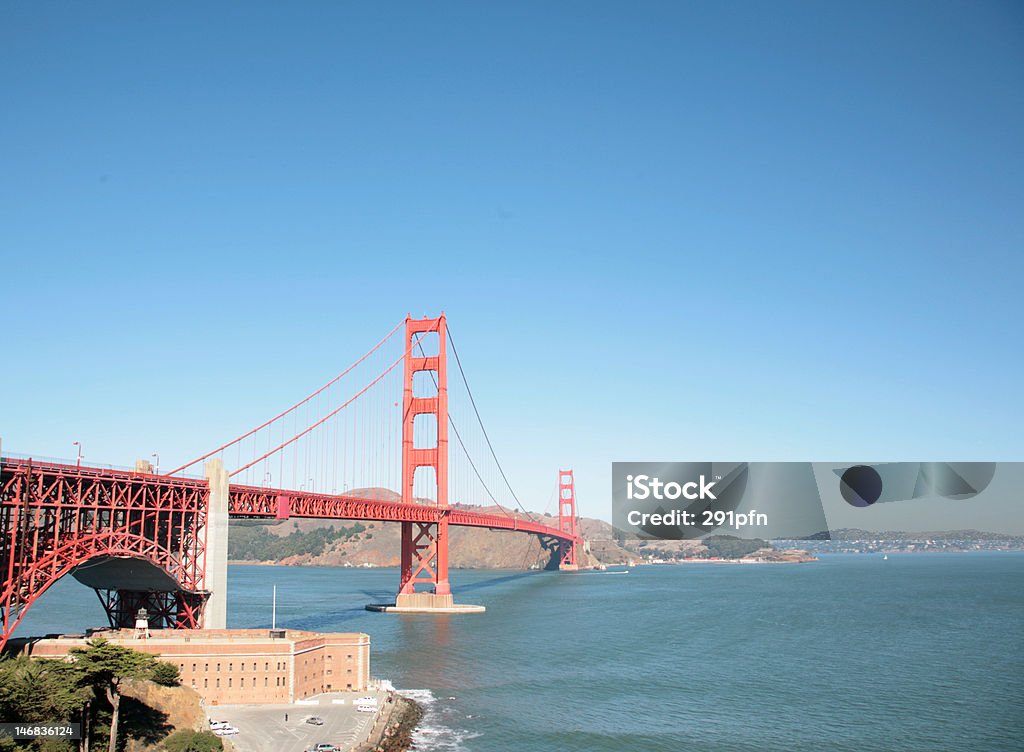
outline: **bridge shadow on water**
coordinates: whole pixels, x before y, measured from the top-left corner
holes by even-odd
[[[457,603],[459,594],[492,587],[507,582],[514,581],[539,574],[539,571],[523,571],[512,574],[495,577],[466,584],[453,584],[453,590]],[[394,602],[396,595],[394,590],[378,590],[362,589],[358,591],[368,598],[368,603],[383,603]]]
[[[453,587],[457,602],[459,594],[492,587],[506,582],[515,581],[520,579],[534,576],[541,573],[536,571],[526,571],[487,579],[464,585]]]
[[[338,609],[330,609],[327,604],[321,604],[325,607],[314,612],[310,611],[301,617],[288,619],[288,627],[295,629],[316,631],[364,617],[368,614],[364,606],[355,606]],[[532,577],[541,573],[537,571],[524,571],[490,578],[463,585],[457,585],[454,589],[456,600],[463,594],[495,587],[505,583],[512,582]],[[366,603],[394,603],[396,593],[392,590],[361,589],[357,591],[366,598]]]

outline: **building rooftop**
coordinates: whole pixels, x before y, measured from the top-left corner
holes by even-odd
[[[169,629],[150,629],[146,642],[213,644],[240,643],[251,644],[278,644],[282,642],[291,643],[320,638],[351,638],[355,640],[370,640],[366,633],[349,633],[317,632],[281,628],[273,630],[263,629],[215,629],[209,630]],[[22,638],[27,641],[52,640],[59,642],[81,641],[94,638],[102,638],[114,641],[144,641],[136,638],[134,629],[126,628],[119,629],[107,628],[88,630],[86,634],[49,634],[39,638]]]

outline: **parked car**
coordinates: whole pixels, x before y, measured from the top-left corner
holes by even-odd
[[[308,724],[320,726],[324,725],[324,722],[322,718],[318,716],[311,716],[304,721]]]
[[[329,743],[320,743],[313,748],[314,752],[337,752],[338,748],[334,745]]]
[[[361,704],[356,706],[356,710],[359,712],[370,713],[376,713],[378,709],[376,705]]]
[[[219,736],[227,736],[239,734],[239,730],[237,728],[230,725],[224,725],[226,726],[221,726],[215,729],[213,729],[213,733]]]

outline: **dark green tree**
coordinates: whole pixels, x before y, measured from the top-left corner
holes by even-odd
[[[218,752],[224,749],[221,740],[215,735],[208,731],[197,731],[185,729],[174,732],[163,741],[163,745],[167,752]]]
[[[151,679],[154,683],[162,686],[171,687],[179,686],[180,682],[180,671],[177,665],[164,661],[157,661],[153,668]]]
[[[78,686],[78,677],[73,666],[63,661],[40,659],[32,659],[27,656],[19,656],[14,658],[0,659],[0,721],[6,722],[23,721],[31,722],[84,721],[88,702],[92,694],[91,690]],[[71,750],[75,745],[61,738],[34,742],[34,748],[50,750]],[[33,745],[15,743],[11,740],[5,740],[0,746],[0,750],[26,748]]]
[[[7,721],[41,721],[72,718],[79,712],[88,700],[88,692],[78,686],[73,666],[58,660],[31,659],[27,655],[0,660],[0,719]]]
[[[95,692],[105,697],[112,709],[108,752],[116,752],[121,696],[120,688],[123,681],[134,679],[151,679],[157,660],[152,655],[110,643],[102,639],[95,639],[88,642],[85,648],[73,648],[68,652],[72,656],[74,668],[79,673],[79,685],[92,687]]]

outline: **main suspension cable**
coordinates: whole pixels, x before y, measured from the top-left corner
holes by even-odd
[[[510,483],[496,454],[481,417],[460,360],[454,340],[451,335],[451,330],[448,326],[447,331],[449,341],[465,387],[487,445],[498,469],[500,474],[518,507],[533,521],[537,521],[533,516],[521,503]]]
[[[182,471],[214,455],[254,434],[307,403],[337,382],[369,357],[394,335],[406,321],[402,320],[389,333],[365,354],[337,376],[308,396],[291,407],[235,439],[205,454],[200,457],[165,474],[169,476]]]

